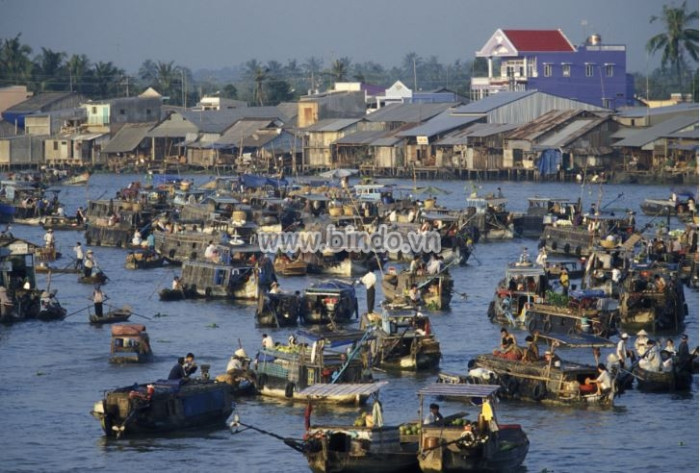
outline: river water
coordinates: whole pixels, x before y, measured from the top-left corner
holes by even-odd
[[[200,363],[210,363],[214,374],[221,372],[240,341],[250,356],[256,352],[263,330],[254,327],[254,306],[223,301],[159,302],[157,290],[169,285],[178,268],[166,267],[145,271],[125,271],[125,250],[95,247],[97,261],[111,280],[103,289],[114,306],[131,305],[134,311],[153,320],[132,316],[132,322],[146,323],[156,360],[148,365],[116,366],[108,364],[110,329],[89,326],[85,310],[60,322],[45,323],[34,321],[0,327],[0,358],[4,367],[0,393],[0,470],[9,472],[64,471],[141,471],[152,470],[191,471],[308,472],[304,457],[278,440],[249,431],[232,436],[226,429],[187,432],[152,438],[105,440],[98,422],[89,415],[92,405],[107,389],[166,377],[177,358],[192,350]],[[498,412],[501,422],[522,424],[532,444],[522,472],[619,472],[698,471],[698,384],[696,376],[690,394],[645,394],[632,389],[616,400],[617,407],[611,410],[545,407],[527,403],[499,403]],[[516,259],[524,245],[536,255],[536,240],[519,240],[478,244],[468,266],[452,269],[456,291],[468,297],[454,296],[450,311],[431,314],[432,325],[442,345],[442,370],[464,373],[468,361],[475,355],[495,349],[499,339],[498,327],[490,323],[485,313],[493,291],[507,264]],[[480,193],[494,192],[501,186],[511,211],[525,211],[527,197],[536,195],[583,199],[585,209],[594,201],[604,205],[624,194],[607,208],[638,210],[638,226],[650,220],[639,213],[639,202],[646,197],[668,197],[669,189],[664,186],[607,185],[600,187],[582,187],[572,183],[480,182]],[[304,406],[255,398],[243,398],[237,404],[242,421],[287,437],[302,437]],[[435,374],[393,376],[377,374],[390,382],[381,392],[386,423],[397,423],[418,418],[417,389],[435,381]],[[63,188],[60,196],[70,215],[89,198],[113,195],[118,188],[143,176],[95,175],[87,188]],[[51,285],[70,314],[88,305],[92,287],[76,283],[77,275],[53,275]],[[352,422],[359,409],[318,408],[314,412],[313,423]],[[689,311],[686,330],[690,335],[691,348],[698,343],[698,292],[686,289]],[[452,193],[437,199],[454,209],[464,203],[465,183],[455,181],[438,184]],[[71,248],[84,237],[78,232],[57,232],[57,245],[64,255],[72,256]],[[14,235],[41,243],[43,229],[14,225]],[[315,279],[280,279],[285,290],[303,289]],[[290,331],[286,329],[265,329],[275,340],[285,341]],[[586,351],[563,356],[593,362],[592,356]],[[459,404],[444,403],[442,410],[445,415],[460,409]],[[365,308],[364,289],[358,289],[360,308]],[[46,275],[38,275],[39,285],[45,287]],[[199,185],[209,177],[192,176]],[[66,256],[56,264],[69,264]]]

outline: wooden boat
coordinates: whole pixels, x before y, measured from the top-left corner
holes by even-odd
[[[40,308],[35,317],[39,320],[47,321],[56,320],[62,320],[67,315],[67,310],[63,308],[55,297],[55,290],[50,293],[46,291],[41,294]]]
[[[83,172],[83,173],[68,177],[56,183],[60,185],[71,186],[78,186],[85,185],[88,183],[90,176],[90,172]]]
[[[574,260],[570,261],[548,261],[545,269],[548,280],[558,280],[564,268],[566,270],[570,279],[580,279],[584,276],[585,266],[578,260]]]
[[[407,295],[412,285],[416,283],[421,295],[421,301],[426,308],[438,310],[445,309],[449,306],[452,297],[453,281],[446,265],[440,273],[436,274],[414,274],[408,271],[403,271],[399,273],[386,273],[381,282],[384,295],[387,301],[391,303],[403,303],[407,301]]]
[[[267,293],[259,302],[255,315],[257,325],[263,327],[295,326],[298,320],[303,316],[304,307],[304,301],[298,294],[274,293]]]
[[[86,213],[88,222],[85,232],[85,241],[88,246],[103,246],[125,248],[131,243],[135,227],[141,229],[151,223],[154,211],[153,206],[139,202],[112,199],[97,201],[89,201]]]
[[[421,419],[424,412],[423,407],[425,398],[444,397],[463,400],[470,408],[481,412],[474,416],[479,420],[472,422],[464,418],[465,412],[446,417],[439,421],[421,425],[418,461],[422,472],[451,472],[516,471],[525,459],[529,449],[529,440],[520,425],[499,423],[494,414],[494,408],[497,401],[496,394],[501,387],[496,385],[441,384],[433,384],[421,389],[419,393]]]
[[[513,220],[516,234],[525,238],[539,238],[542,234],[545,225],[550,224],[559,219],[569,219],[581,205],[577,202],[573,202],[567,198],[552,198],[535,196],[528,199],[528,207],[525,213],[517,216]]]
[[[307,274],[307,263],[300,259],[292,260],[285,255],[277,256],[274,261],[274,265],[275,273],[286,277],[297,276],[303,276]]]
[[[342,323],[350,321],[353,315],[357,318],[359,315],[358,305],[354,287],[350,284],[337,280],[328,280],[314,284],[305,290],[303,295],[304,303],[302,314],[302,318],[305,323],[314,324]]]
[[[404,426],[376,426],[320,425],[307,428],[304,442],[296,442],[286,439],[285,443],[298,451],[302,452],[308,461],[310,469],[315,473],[398,473],[418,471],[418,436],[405,434]]]
[[[71,230],[69,231],[84,230],[86,226],[85,222],[79,223],[75,216],[74,217],[51,215],[42,218],[40,224],[45,229],[52,229],[55,231]]]
[[[149,337],[145,326],[140,324],[124,324],[111,326],[111,352],[109,361],[116,364],[127,363],[143,363],[153,361],[153,354],[150,345]]]
[[[638,363],[633,366],[632,373],[637,382],[637,388],[642,391],[649,392],[664,392],[687,391],[691,389],[693,378],[693,373],[695,369],[694,363],[696,356],[691,354],[691,362],[684,366],[680,366],[676,357],[668,361],[669,355],[661,350],[660,355],[663,361],[672,363],[672,368],[668,370],[656,371],[650,370]]]
[[[651,333],[659,331],[669,331],[677,333],[682,329],[685,317],[688,313],[682,282],[668,272],[659,268],[653,269],[648,266],[637,266],[629,269],[620,289],[620,327],[627,331],[637,331],[643,329]],[[657,290],[653,283],[654,275],[658,275],[666,281],[666,286],[664,290]]]
[[[644,215],[665,217],[666,216],[676,216],[681,217],[691,214],[688,204],[690,199],[695,199],[694,193],[689,192],[678,193],[678,198],[676,202],[670,198],[666,199],[659,199],[647,198],[639,205]]]
[[[570,221],[568,225],[559,222],[558,224],[545,226],[541,239],[548,253],[579,257],[584,256],[589,256],[600,241],[611,235],[623,242],[634,232],[634,225],[630,225],[626,218],[595,216],[590,219],[588,225],[572,225]]]
[[[586,378],[595,379],[599,376],[596,367],[563,360],[528,362],[507,358],[494,354],[483,354],[478,356],[469,364],[470,372],[475,368],[481,368],[490,374],[486,379],[472,375],[458,380],[476,384],[494,382],[500,384],[499,396],[505,399],[516,399],[540,402],[545,404],[582,406],[595,405],[606,407],[612,406],[615,388],[608,394],[598,395],[595,391],[591,391],[586,383]],[[442,375],[443,382],[453,382],[455,377]]]
[[[257,300],[259,292],[258,282],[259,277],[254,266],[233,266],[229,264],[221,264],[209,262],[191,261],[186,261],[182,267],[181,281],[184,288],[199,297],[253,300]]]
[[[40,262],[51,262],[55,261],[60,258],[61,258],[62,254],[55,249],[57,248],[53,247],[48,248],[46,247],[37,247],[35,250],[35,259]]]
[[[164,258],[154,251],[144,249],[146,250],[135,250],[128,253],[126,257],[125,268],[133,270],[138,269],[146,269],[155,268],[163,266]]]
[[[373,327],[373,336],[375,340],[373,344],[372,357],[375,364],[384,369],[416,371],[438,368],[441,356],[440,345],[432,331],[429,318],[413,310],[408,309],[400,310],[391,310],[383,308],[381,314],[371,313],[362,315],[360,327],[363,331]]]
[[[173,289],[165,288],[159,291],[159,299],[162,301],[176,301],[186,299],[199,297],[195,291],[188,289],[179,290]]]
[[[117,323],[125,322],[129,319],[132,314],[131,309],[126,306],[119,309],[115,309],[106,313],[101,317],[96,316],[95,314],[91,314],[89,317],[90,324],[95,325],[99,325]]]
[[[106,392],[103,399],[96,402],[91,413],[100,423],[106,436],[119,438],[124,435],[157,434],[191,428],[219,425],[224,426],[226,420],[233,410],[233,399],[227,384],[208,380],[208,372],[205,378],[182,380],[161,380],[146,384],[137,384],[119,388]]]
[[[93,272],[90,276],[85,276],[83,275],[78,278],[78,282],[84,284],[102,284],[102,285],[107,283],[108,277],[101,271],[97,272]]]
[[[366,333],[357,331],[327,332],[310,332],[297,332],[306,339],[313,342],[310,347],[306,344],[278,345],[272,348],[263,348],[256,355],[253,368],[256,373],[258,389],[261,395],[291,400],[306,401],[310,398],[320,402],[357,405],[364,404],[370,395],[378,390],[383,384],[370,382],[371,374],[365,358],[360,356],[360,352],[367,340]],[[306,388],[327,385],[327,390],[310,391]],[[350,347],[347,351],[343,347]]]
[[[505,278],[499,281],[492,300],[489,305],[487,315],[491,321],[499,324],[518,325],[524,325],[526,321],[525,315],[528,307],[534,302],[542,302],[549,285],[545,270],[540,266],[520,263],[510,263],[506,269]]]
[[[608,337],[617,331],[619,323],[619,305],[616,300],[604,297],[602,293],[596,292],[595,296],[585,296],[595,291],[573,291],[570,295],[570,306],[561,307],[550,304],[531,304],[526,312],[524,325],[531,334],[537,331],[547,334],[551,333],[564,334],[589,334],[602,337]],[[600,305],[600,310],[596,309],[596,305]]]
[[[79,269],[77,269],[72,265],[69,267],[55,267],[44,264],[46,263],[41,263],[34,267],[36,273],[46,274],[48,273],[57,274],[77,274],[83,272]]]
[[[235,396],[257,393],[257,381],[255,373],[250,367],[251,360],[247,355],[243,348],[239,348],[234,353],[233,358],[239,358],[241,365],[241,369],[229,369],[226,373],[216,376],[216,381],[228,384],[231,393]]]

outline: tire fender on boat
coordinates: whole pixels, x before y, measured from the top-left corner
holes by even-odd
[[[168,254],[170,258],[174,258],[176,253],[175,249],[171,249]]]
[[[544,322],[543,327],[543,331],[544,333],[548,333],[551,332],[552,328],[552,324],[550,320],[548,320]]]
[[[206,289],[205,287],[205,296],[207,297],[211,297],[212,291],[211,287],[207,287]]]
[[[569,242],[564,245],[564,252],[565,254],[569,254],[571,249]]]
[[[292,382],[288,382],[285,388],[285,397],[290,398],[292,398],[294,393],[295,384]]]
[[[575,254],[578,258],[579,257],[581,256],[582,250],[580,246],[577,246],[575,249]]]
[[[263,373],[261,375],[260,373],[257,380],[258,388],[260,390],[265,387],[267,380],[267,375]]]
[[[558,247],[558,245],[556,241],[553,241],[551,244],[551,249],[554,251],[556,251]]]
[[[532,396],[535,401],[539,401],[543,399],[545,397],[546,393],[546,386],[544,382],[540,381],[535,383],[533,388],[532,391]]]
[[[532,333],[537,329],[537,319],[533,317],[533,318],[530,319],[527,326],[529,332]]]

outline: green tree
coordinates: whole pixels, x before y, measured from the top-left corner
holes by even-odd
[[[24,84],[29,84],[33,65],[30,56],[32,49],[28,45],[22,44],[20,40],[21,33],[15,37],[10,39],[5,39],[0,46],[0,77],[3,77],[3,85]]]
[[[302,67],[305,75],[309,82],[309,90],[313,91],[318,89],[320,85],[321,73],[323,66],[323,60],[319,58],[313,56],[308,58]]]
[[[101,99],[111,98],[117,96],[119,92],[119,84],[125,73],[122,69],[116,67],[110,62],[99,61],[93,66],[90,72],[91,96]]]
[[[221,97],[232,99],[237,99],[238,97],[238,92],[236,87],[232,84],[226,84],[221,91]]]
[[[331,66],[329,73],[332,78],[334,82],[344,82],[347,78],[350,68],[351,64],[351,60],[347,57],[343,57],[334,61]]]
[[[661,66],[665,69],[669,64],[675,73],[678,87],[682,87],[683,79],[683,72],[686,67],[686,53],[696,64],[698,60],[698,28],[692,27],[698,23],[698,11],[688,12],[686,2],[684,0],[680,7],[676,8],[664,4],[661,17],[651,16],[650,24],[658,20],[663,23],[665,31],[650,38],[646,46],[647,51],[652,54],[662,51]]]
[[[83,81],[90,68],[90,62],[88,58],[85,54],[79,55],[74,54],[74,55],[70,57],[67,63],[67,68],[69,76],[69,87],[70,91],[77,91],[83,94],[84,90]]]
[[[66,90],[70,85],[65,81],[67,70],[64,63],[67,53],[54,51],[50,49],[42,47],[42,52],[35,58],[34,71],[34,77],[36,81],[38,91],[53,91]]]

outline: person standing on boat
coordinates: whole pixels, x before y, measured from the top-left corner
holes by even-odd
[[[197,365],[195,361],[195,355],[190,352],[185,357],[185,361],[183,365],[183,370],[186,378],[195,373],[197,369]]]
[[[689,351],[688,342],[688,338],[687,334],[682,334],[681,338],[681,342],[679,344],[677,352],[677,364],[679,371],[690,371],[690,366],[691,356]]]
[[[78,207],[77,211],[76,212],[76,217],[75,215],[76,222],[79,226],[83,224],[85,220],[85,218],[82,207]]]
[[[648,334],[643,328],[637,333],[637,337],[634,344],[635,350],[638,356],[643,356],[647,351]]]
[[[55,238],[52,227],[51,229],[50,227],[45,234],[44,237],[45,247],[49,249],[53,249],[55,246]]]
[[[153,231],[151,231],[147,238],[147,246],[149,250],[154,251],[155,249],[155,237]]]
[[[540,250],[536,259],[536,263],[537,265],[542,267],[546,267],[547,259],[547,255],[545,247],[542,247]]]
[[[368,313],[372,313],[374,308],[375,300],[375,294],[376,276],[372,270],[369,270],[363,277],[356,281],[356,285],[360,283],[364,285],[366,289],[367,307]]]
[[[621,368],[625,368],[625,362],[628,357],[628,351],[626,343],[629,337],[627,333],[622,333],[616,347],[616,354]]]
[[[262,347],[266,349],[270,349],[274,348],[274,342],[271,336],[270,336],[266,333],[265,332],[262,336]]]
[[[570,284],[568,272],[566,268],[562,267],[560,276],[559,281],[562,287],[562,293],[564,296],[568,296],[569,288],[569,284]]]
[[[92,269],[96,266],[96,262],[94,258],[93,250],[88,250],[84,261],[83,266],[84,277],[89,278],[92,276]]]
[[[183,289],[180,278],[177,276],[176,275],[173,279],[172,286],[171,286],[173,291],[183,291]]]
[[[77,242],[76,246],[73,249],[76,255],[76,259],[74,267],[77,270],[83,270],[83,262],[84,256],[83,249],[80,242]]]
[[[106,295],[102,291],[100,285],[96,285],[94,290],[92,299],[94,304],[94,312],[97,317],[103,317],[103,302],[107,299]]]

